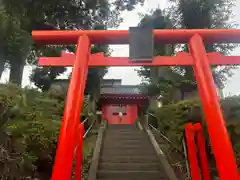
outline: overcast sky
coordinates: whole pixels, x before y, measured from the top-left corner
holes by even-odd
[[[119,28],[120,29],[128,29],[130,25],[131,26],[136,26],[140,20],[139,16],[138,15],[139,12],[146,12],[151,9],[155,9],[159,7],[163,9],[167,7],[167,0],[146,0],[145,6],[141,7],[140,6],[133,11],[129,12],[124,12],[122,16],[124,20],[121,24]],[[108,73],[105,78],[120,78],[123,80],[123,84],[139,84],[141,80],[140,79],[137,75],[137,72],[133,70],[137,68],[129,67],[130,68],[122,67],[113,67],[111,68],[110,68]],[[230,78],[225,89],[224,90],[224,94],[227,95],[231,95],[240,94],[240,84],[238,83],[240,78],[240,69],[238,69],[233,71],[235,75],[231,78]],[[128,56],[128,46],[117,46],[116,45],[111,47],[114,51],[111,56]],[[240,11],[239,13],[240,5],[240,0],[236,0],[236,5],[234,8],[234,12],[235,16],[232,20],[238,24],[240,24]],[[232,55],[240,55],[240,48],[236,49],[232,53]]]
[[[131,26],[137,26],[137,25],[140,20],[138,13],[147,12],[152,9],[155,9],[159,7],[162,9],[166,8],[168,4],[167,5],[167,0],[146,0],[146,2],[144,6],[143,7],[139,6],[133,11],[129,12],[123,12],[122,15],[123,19],[123,23],[121,23],[118,29],[127,29]],[[104,77],[113,79],[115,78],[119,78],[123,80],[123,84],[139,84],[140,82],[140,78],[138,77],[134,67],[112,67],[111,69],[110,67],[108,74]],[[224,95],[229,95],[240,94],[240,84],[238,83],[240,78],[240,69],[236,69],[238,70],[234,70],[234,77],[230,78],[226,87],[224,90]],[[112,56],[116,56],[120,57],[121,56],[125,57],[128,56],[128,46],[118,45],[114,45],[116,46],[111,46],[111,47],[113,51]],[[234,21],[239,24],[240,24],[240,0],[236,0],[236,5],[234,8],[234,12],[235,16],[233,20]],[[29,77],[31,67],[25,67],[23,77],[23,86],[29,85],[30,84]],[[7,69],[1,79],[1,82],[5,82],[8,80],[9,72]],[[232,54],[235,55],[240,55],[240,48],[235,50]]]

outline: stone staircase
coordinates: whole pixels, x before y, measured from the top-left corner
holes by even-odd
[[[149,179],[154,180],[167,180],[169,179],[162,167],[160,161],[154,148],[148,137],[147,133],[140,129],[135,125],[108,125],[103,137],[100,154],[98,160],[98,165],[96,175],[96,179],[101,180],[145,180]]]

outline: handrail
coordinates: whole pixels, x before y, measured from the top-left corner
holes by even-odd
[[[172,148],[173,147],[179,152],[182,154],[185,154],[176,146],[178,145],[176,145],[163,134],[157,129],[152,125],[150,124],[148,124],[149,126],[150,127],[155,131],[160,134],[163,139],[167,141],[171,146],[172,144]],[[150,113],[147,113],[150,115],[158,120],[159,120],[156,116]]]
[[[151,113],[147,113],[150,115],[158,120],[160,119],[153,114]]]
[[[151,128],[155,131],[159,133],[167,142],[171,145],[179,152],[183,155],[185,160],[186,164],[187,177],[191,177],[189,168],[189,164],[187,154],[187,150],[183,141],[183,152],[171,141],[163,134],[156,128],[152,125],[150,124],[148,124],[150,128]],[[150,115],[158,120],[160,119],[158,118],[154,115],[150,113],[147,113]]]
[[[157,129],[150,124],[149,125],[152,129],[160,134],[163,139],[164,137],[164,141],[165,139],[171,146],[172,144],[173,149],[174,148],[179,152],[183,154],[185,154],[176,146],[178,145],[176,145],[170,140],[165,136]]]
[[[96,119],[96,117],[93,121],[84,134],[83,139],[85,139],[90,131],[92,130],[94,123],[95,125]],[[87,119],[88,119],[88,118],[87,117]]]
[[[86,131],[86,133],[84,129],[84,125],[89,119],[89,117],[86,117],[79,125],[79,133],[77,139],[76,146],[74,151],[74,155],[76,158],[75,173],[74,180],[81,180],[82,178],[82,166],[83,156],[83,142],[84,140],[87,136],[93,127],[94,123],[95,123],[97,118],[94,118],[93,122],[90,125]]]
[[[85,118],[83,122],[81,122],[81,124],[85,124],[85,122],[90,118],[87,118],[89,117]]]
[[[94,119],[94,120],[89,127],[85,133],[84,130],[84,125],[89,119],[89,117],[88,117],[84,119],[84,121],[80,123],[79,127],[78,142],[77,140],[76,146],[74,151],[74,155],[76,158],[75,172],[75,176],[74,178],[75,180],[79,180],[81,178],[82,174],[82,165],[83,155],[82,153],[83,141],[91,130],[93,126],[96,121],[96,119]]]

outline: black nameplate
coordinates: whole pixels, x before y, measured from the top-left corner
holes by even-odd
[[[129,57],[131,61],[137,62],[141,62],[146,61],[148,62],[153,60],[154,40],[153,33],[153,29],[151,28],[129,27]]]

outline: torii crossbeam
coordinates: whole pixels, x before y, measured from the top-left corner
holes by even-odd
[[[114,66],[193,66],[194,62],[192,56],[187,53],[182,52],[178,52],[176,56],[155,56],[152,62],[131,62],[131,60],[127,57],[104,57],[104,53],[99,53],[91,54],[89,60],[88,65],[89,67]],[[39,57],[38,64],[41,66],[56,66],[71,67],[73,66],[76,59],[76,58],[75,54],[72,54],[63,52],[61,56],[62,57]],[[215,52],[211,53],[208,53],[207,55],[209,62],[210,65],[219,65],[217,66],[226,65],[239,65],[240,63],[240,56],[223,56],[219,53]]]
[[[209,30],[153,30],[153,38],[156,43],[174,44],[181,43],[188,43],[191,54],[180,53],[176,56],[172,57],[156,57],[150,62],[133,62],[126,58],[122,58],[104,57],[103,54],[90,54],[90,50],[91,44],[129,44],[129,31],[125,30],[101,30],[79,31],[32,31],[33,38],[37,44],[77,44],[76,54],[70,55],[63,54],[62,57],[50,58],[40,58],[39,63],[44,66],[73,66],[72,76],[68,92],[67,100],[60,134],[55,163],[52,178],[54,180],[69,180],[71,176],[72,163],[76,141],[77,133],[79,126],[80,113],[82,106],[88,66],[187,66],[193,66],[194,73],[197,81],[199,94],[201,99],[202,105],[205,115],[206,122],[217,166],[221,180],[239,180],[238,170],[232,147],[225,124],[213,80],[210,65],[223,65],[240,64],[240,57],[236,56],[230,57],[223,56],[218,53],[211,53],[207,54],[203,43],[240,43],[240,30],[220,29]]]

